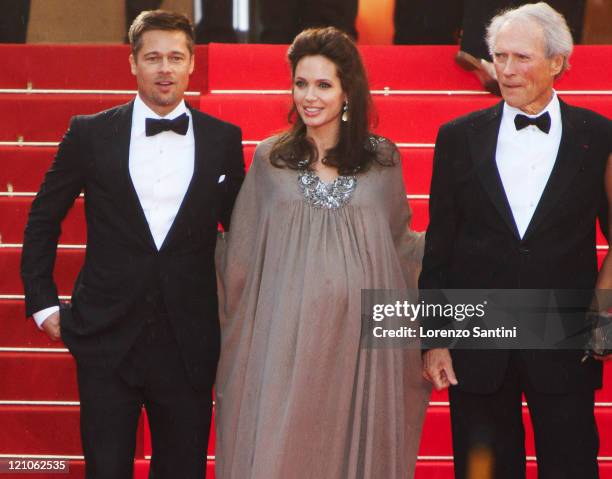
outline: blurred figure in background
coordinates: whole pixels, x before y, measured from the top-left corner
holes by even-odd
[[[521,0],[397,0],[394,18],[395,26],[394,43],[399,44],[455,44],[460,35],[460,50],[457,54],[456,61],[464,69],[475,73],[485,89],[497,95],[501,95],[485,39],[485,30],[490,19],[499,11],[537,2]],[[575,43],[580,43],[582,35],[585,9],[585,0],[549,0],[548,4],[565,16]]]
[[[0,43],[25,43],[26,40],[30,8],[30,0],[3,0],[2,5],[2,15],[0,15]]]
[[[223,43],[237,43],[237,36],[233,24],[233,0],[201,0],[202,19],[197,24],[195,33],[196,37],[196,43],[200,44],[204,44],[212,42]]]
[[[128,31],[135,19],[142,11],[149,10],[154,10],[160,8],[163,0],[125,0],[125,7],[126,29],[125,42],[128,43]]]
[[[201,19],[198,23],[195,30],[195,42],[199,44],[204,44],[212,42],[225,43],[236,43],[237,39],[233,26],[233,0],[195,0],[200,2],[202,15]],[[125,0],[126,16],[126,35],[125,40],[127,43],[127,31],[134,20],[142,11],[158,9],[162,5],[162,0]]]
[[[355,23],[358,7],[358,0],[314,0],[306,2],[298,0],[256,0],[260,27],[259,43],[290,44],[298,33],[307,28],[333,26],[348,33],[354,39],[358,38]]]

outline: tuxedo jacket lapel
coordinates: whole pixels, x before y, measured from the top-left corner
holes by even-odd
[[[585,149],[582,145],[588,145],[585,136],[586,132],[582,130],[570,107],[560,99],[562,127],[562,135],[558,153],[554,166],[533,216],[524,235],[524,239],[528,238],[558,203],[562,195],[580,169],[584,159]]]
[[[504,222],[515,237],[520,239],[517,227],[496,165],[496,152],[497,142],[501,121],[503,101],[494,107],[488,110],[480,117],[474,120],[469,131],[469,142],[472,158],[474,158],[476,171],[481,183]]]
[[[129,156],[131,132],[133,105],[133,100],[118,109],[115,113],[116,117],[110,124],[112,125],[105,140],[110,147],[104,150],[108,152],[108,156],[105,160],[110,165],[116,165],[111,170],[118,171],[118,177],[115,183],[116,187],[114,197],[118,208],[127,218],[129,225],[134,225],[140,237],[151,247],[156,249],[155,243],[130,175],[129,168]]]
[[[190,110],[193,123],[194,140],[195,146],[194,170],[192,178],[173,223],[162,245],[161,250],[168,248],[176,239],[182,229],[193,224],[189,218],[195,218],[194,214],[198,208],[212,207],[211,196],[217,180],[216,172],[218,163],[216,157],[219,153],[215,138],[207,129],[204,119],[198,112],[187,105]]]

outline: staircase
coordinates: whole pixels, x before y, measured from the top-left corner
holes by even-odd
[[[134,94],[135,82],[127,67],[128,47],[121,45],[0,45],[3,67],[0,82],[0,273],[0,458],[67,459],[70,472],[60,477],[81,478],[84,470],[79,432],[79,408],[74,361],[62,344],[49,341],[24,314],[23,293],[19,273],[22,236],[30,205],[72,115],[93,113],[130,100]],[[482,91],[476,79],[456,67],[452,61],[456,46],[423,47],[365,46],[361,48],[368,71],[378,118],[377,132],[394,140],[400,148],[409,200],[414,212],[413,229],[425,230],[428,220],[427,204],[436,131],[442,123],[473,110],[493,105],[498,99]],[[284,46],[266,45],[214,45],[196,47],[196,69],[191,79],[188,102],[204,111],[242,126],[246,162],[249,166],[257,142],[286,127],[290,82]],[[579,46],[572,58],[573,68],[556,84],[558,93],[567,103],[584,106],[612,118],[612,46]],[[447,394],[433,392],[425,423],[416,475],[417,479],[452,479],[452,452]],[[63,224],[54,276],[63,299],[69,299],[72,284],[83,260],[86,240],[82,198],[78,200]],[[602,479],[612,479],[612,364],[605,365],[605,388],[596,394],[596,415],[601,437],[600,460]],[[151,449],[145,414],[138,432],[135,471],[137,479],[146,478]],[[528,478],[536,478],[533,436],[525,407]],[[214,476],[214,431],[208,454],[209,478]],[[598,233],[598,255],[601,262],[607,251],[606,240]],[[33,478],[49,477],[48,472],[28,475]],[[0,469],[0,477],[13,477]]]

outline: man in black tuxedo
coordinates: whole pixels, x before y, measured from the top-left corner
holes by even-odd
[[[612,195],[603,182],[612,185],[611,170],[612,132],[611,121],[591,111],[567,105],[556,96],[552,83],[567,67],[572,48],[571,34],[563,17],[545,3],[521,7],[494,18],[489,31],[490,47],[504,100],[493,107],[467,115],[442,126],[437,137],[430,197],[430,218],[419,285],[420,289],[531,289],[590,290],[597,279],[596,218],[608,225],[608,202]],[[449,387],[456,478],[466,478],[469,453],[478,442],[493,454],[495,479],[519,479],[525,477],[525,456],[521,398],[525,394],[533,421],[539,479],[598,478],[597,454],[599,443],[594,414],[594,390],[602,385],[602,363],[592,357],[582,362],[583,351],[499,350],[451,350],[439,348],[424,352],[424,375],[438,389]]]
[[[81,409],[81,429],[87,479],[119,479],[132,477],[136,432],[142,405],[147,409],[152,437],[151,476],[158,478],[204,478],[211,413],[211,393],[219,352],[219,331],[214,253],[219,222],[227,229],[233,205],[244,175],[240,129],[186,106],[183,96],[194,67],[192,26],[186,17],[158,10],[141,13],[130,27],[130,64],[138,85],[138,95],[132,102],[94,115],[74,117],[34,202],[25,232],[21,270],[26,294],[26,310],[53,339],[61,337],[76,359]],[[71,305],[59,305],[53,272],[61,221],[82,190],[85,195],[87,246],[84,264],[74,286]]]

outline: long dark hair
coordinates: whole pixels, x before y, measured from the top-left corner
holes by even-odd
[[[340,175],[347,175],[365,171],[373,161],[377,161],[375,150],[369,140],[370,136],[369,129],[371,121],[372,103],[366,72],[356,46],[347,34],[333,27],[306,29],[296,36],[287,53],[293,80],[298,62],[306,56],[322,55],[335,64],[338,76],[348,101],[348,121],[342,121],[337,144],[326,151],[323,161],[326,165],[336,167]],[[270,154],[270,160],[273,165],[280,168],[287,167],[294,169],[310,169],[312,164],[318,160],[318,153],[313,141],[307,138],[306,127],[298,113],[294,103],[289,113],[289,122],[293,124],[290,129],[281,135],[272,147]]]

